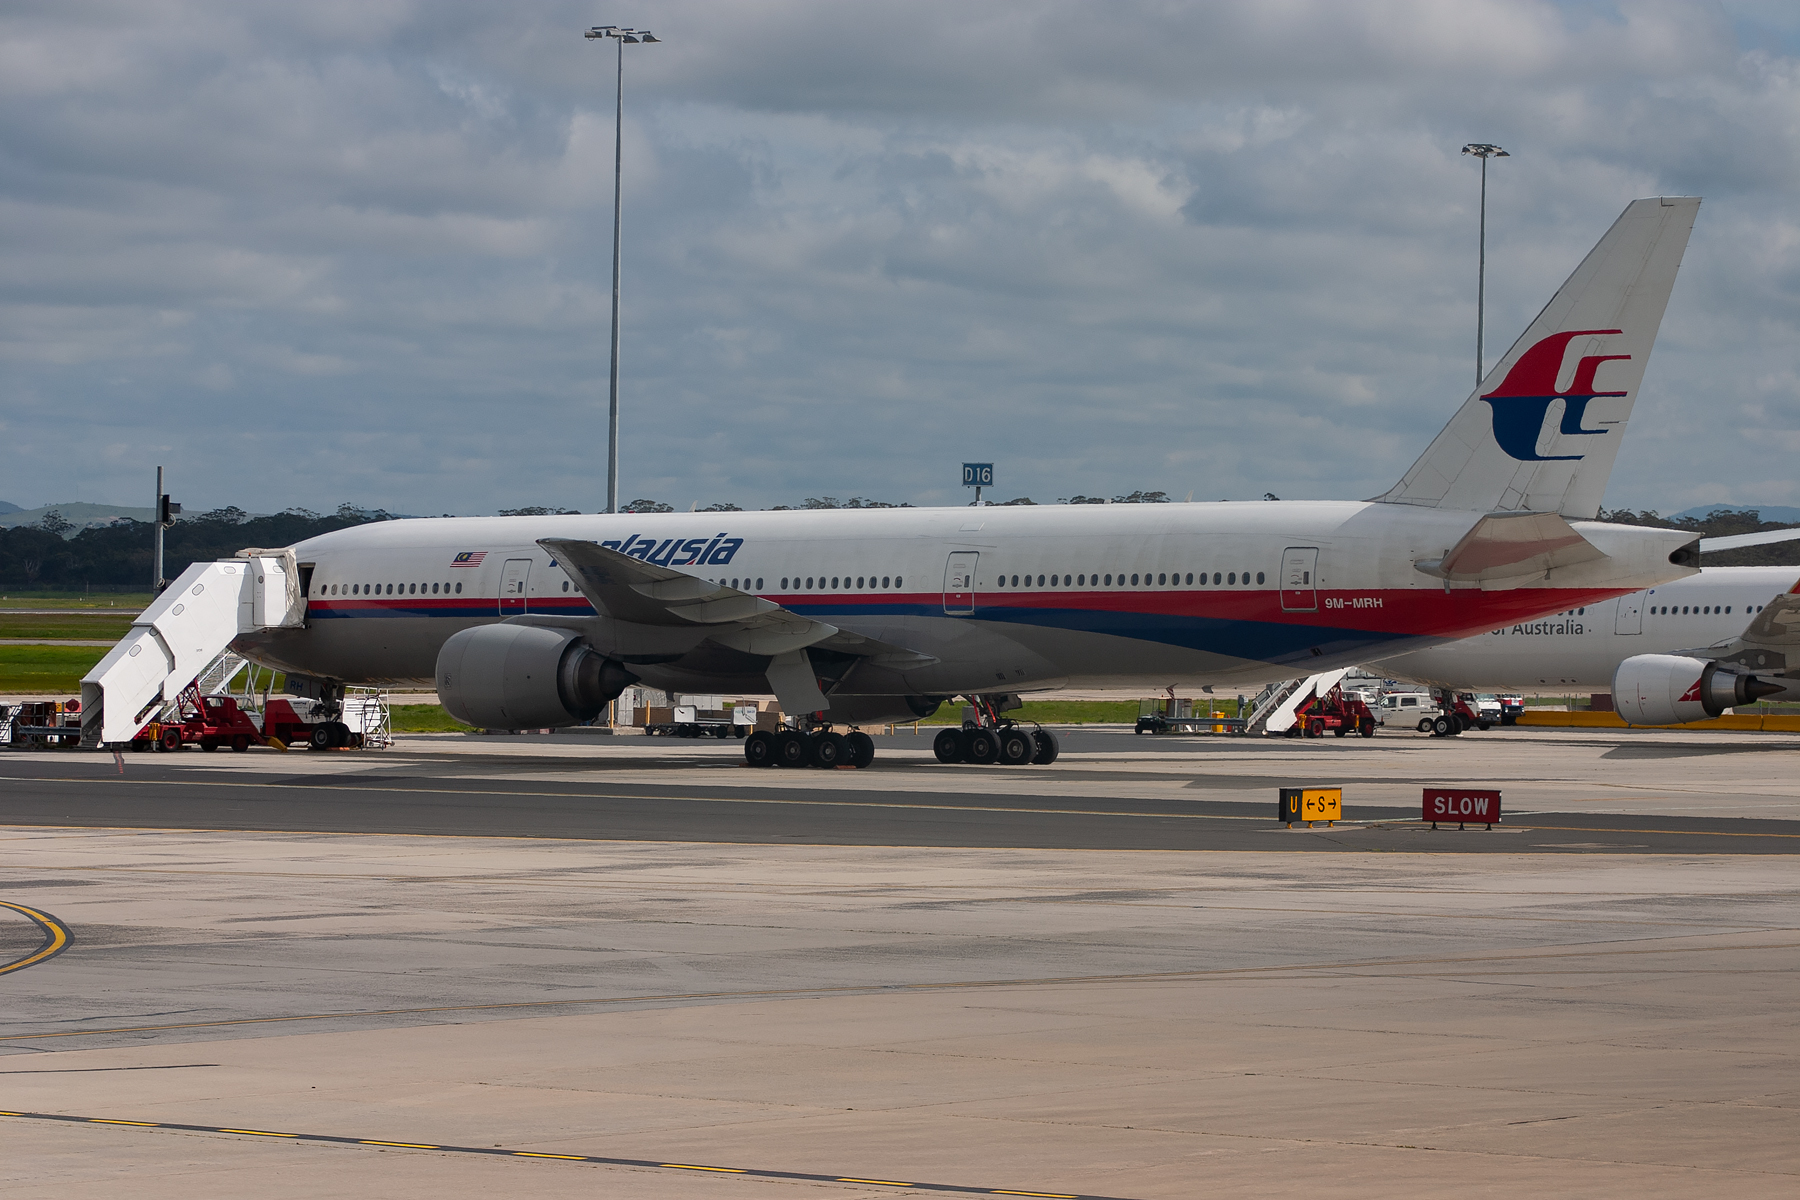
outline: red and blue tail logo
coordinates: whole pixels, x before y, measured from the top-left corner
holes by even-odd
[[[1564,436],[1593,436],[1605,434],[1610,430],[1582,428],[1587,405],[1593,398],[1624,396],[1624,391],[1595,391],[1595,376],[1600,363],[1630,359],[1631,355],[1593,355],[1580,358],[1568,391],[1558,392],[1555,385],[1569,342],[1579,337],[1619,334],[1620,329],[1561,331],[1537,342],[1518,359],[1495,392],[1479,397],[1492,406],[1492,423],[1495,439],[1505,453],[1519,461],[1580,460],[1585,455],[1540,455],[1536,451],[1551,402],[1561,399],[1565,406],[1557,431]]]

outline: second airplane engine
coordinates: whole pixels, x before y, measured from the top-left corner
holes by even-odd
[[[1724,664],[1675,655],[1638,655],[1623,661],[1614,674],[1613,693],[1616,712],[1632,725],[1661,726],[1701,720],[1721,715],[1727,709],[1784,691],[1784,685],[1732,670]]]
[[[437,657],[436,680],[440,700],[451,716],[481,728],[523,729],[566,726],[592,719],[638,677],[583,642],[575,630],[504,623],[463,630],[447,640]]]

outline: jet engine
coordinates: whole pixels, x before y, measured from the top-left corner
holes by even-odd
[[[1615,709],[1628,724],[1655,726],[1679,724],[1719,716],[1727,709],[1787,690],[1784,685],[1731,669],[1728,665],[1681,656],[1652,654],[1630,657],[1619,665],[1612,680]]]
[[[478,727],[519,729],[567,726],[591,719],[639,677],[591,647],[573,630],[503,622],[464,630],[447,639],[436,661],[436,679],[439,698],[450,715]]]

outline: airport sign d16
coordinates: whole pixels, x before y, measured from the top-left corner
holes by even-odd
[[[993,485],[994,468],[992,463],[963,463],[962,468],[962,484],[966,487],[988,487]]]

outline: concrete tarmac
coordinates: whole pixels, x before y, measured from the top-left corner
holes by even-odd
[[[868,772],[756,771],[736,764],[737,745],[639,739],[417,738],[388,753],[125,755],[43,752],[0,755],[0,1107],[0,1185],[10,1197],[415,1195],[854,1196],[1005,1194],[1126,1197],[1469,1194],[1791,1196],[1800,1180],[1796,754],[1780,737],[1518,733],[1438,742],[1410,736],[1302,743],[1076,733],[1053,768],[942,767],[896,736]],[[1430,832],[1410,818],[1421,782],[1450,771],[1507,789],[1507,832]],[[1359,826],[1291,833],[1273,823],[1274,786],[1338,781]],[[9,972],[44,944],[48,927],[73,935],[63,952]]]

